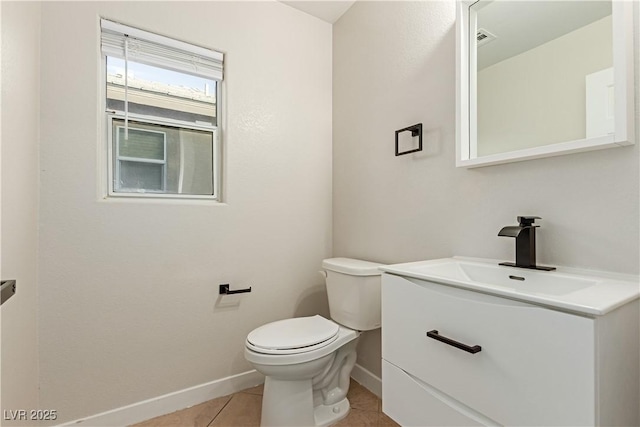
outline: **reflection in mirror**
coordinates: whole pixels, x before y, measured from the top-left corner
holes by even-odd
[[[613,52],[611,1],[522,1],[496,0],[478,2],[471,6],[477,19],[471,21],[470,36],[476,38],[476,55],[470,50],[471,74],[475,69],[477,90],[476,121],[472,120],[471,134],[477,133],[476,147],[471,147],[471,157],[484,156],[562,142],[609,135],[614,133],[613,108]]]

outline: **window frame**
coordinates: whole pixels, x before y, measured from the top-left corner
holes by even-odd
[[[208,77],[215,81],[215,124],[203,124],[162,117],[151,116],[107,108],[107,59],[108,55],[101,47],[99,51],[100,57],[100,104],[99,108],[100,114],[104,114],[102,121],[106,129],[102,132],[103,148],[100,157],[106,155],[106,159],[101,159],[99,170],[100,176],[99,181],[103,183],[106,175],[106,186],[102,183],[102,199],[122,199],[151,200],[155,199],[176,200],[197,200],[222,203],[222,138],[221,134],[225,119],[223,92],[224,81],[222,67],[219,77],[213,76]],[[117,175],[115,170],[120,158],[114,155],[114,119],[125,121],[125,119],[143,124],[167,126],[189,130],[203,131],[211,134],[212,164],[211,178],[212,182],[212,194],[191,194],[169,193],[147,190],[126,192],[117,190],[114,179]],[[152,35],[155,41],[159,40],[168,44],[187,45],[196,49],[204,49],[195,44],[151,33],[146,33]],[[163,173],[164,179],[164,191],[166,191],[167,163],[167,140],[165,134],[165,161]],[[220,56],[221,68],[224,53],[207,48],[203,48]],[[152,130],[135,128],[139,130],[152,132]],[[139,31],[133,27],[126,27],[134,31]],[[156,64],[160,68],[167,68]],[[131,161],[140,161],[136,158]]]

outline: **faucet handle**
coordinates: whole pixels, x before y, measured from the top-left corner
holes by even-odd
[[[542,219],[541,217],[535,216],[518,216],[517,219],[521,227],[532,226],[536,219]]]

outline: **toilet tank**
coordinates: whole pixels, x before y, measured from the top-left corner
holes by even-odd
[[[326,274],[326,285],[331,318],[338,323],[349,328],[360,331],[376,329],[381,326],[381,271],[377,268],[383,264],[347,258],[333,258],[323,260],[322,266]]]

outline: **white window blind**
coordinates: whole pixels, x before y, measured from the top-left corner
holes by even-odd
[[[159,35],[123,25],[112,21],[101,19],[101,48],[104,55],[160,67],[211,79],[223,80],[223,53],[190,44]]]

